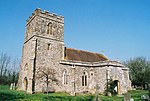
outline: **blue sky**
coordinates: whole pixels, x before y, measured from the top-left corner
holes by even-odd
[[[21,58],[22,45],[24,40],[25,26],[26,21],[28,18],[36,8],[41,8],[42,10],[46,10],[51,13],[55,13],[59,15],[63,15],[65,18],[65,27],[64,31],[65,37],[64,36],[65,45],[72,48],[84,50],[101,53],[107,56],[109,59],[125,61],[131,58],[142,56],[150,59],[150,45],[149,47],[150,39],[150,0],[0,0],[0,53],[2,52],[7,53],[12,56],[17,56],[15,57]]]

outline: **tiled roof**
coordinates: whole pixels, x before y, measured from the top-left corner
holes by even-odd
[[[104,55],[96,53],[89,52],[81,50],[78,50],[70,48],[65,48],[65,59],[68,60],[82,61],[87,62],[93,62],[104,61],[108,60]]]

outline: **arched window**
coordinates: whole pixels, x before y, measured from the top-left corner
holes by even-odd
[[[87,76],[88,78],[87,72],[83,72],[82,81],[82,86],[87,86]]]
[[[68,82],[68,78],[67,71],[65,69],[63,72],[63,84],[67,84]]]

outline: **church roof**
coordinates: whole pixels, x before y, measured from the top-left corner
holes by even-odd
[[[65,59],[68,60],[82,61],[87,62],[93,62],[104,61],[108,60],[107,57],[104,56],[104,55],[96,53],[84,51],[82,50],[78,50],[70,48],[65,48]]]

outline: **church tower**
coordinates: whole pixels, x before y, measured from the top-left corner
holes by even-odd
[[[26,29],[24,42],[22,50],[22,54],[21,67],[19,75],[18,86],[18,90],[25,90],[29,93],[31,93],[41,91],[41,86],[39,82],[40,82],[36,76],[39,69],[44,68],[49,68],[49,67],[53,68],[57,68],[61,59],[65,56],[63,56],[64,50],[64,17],[56,15],[57,14],[51,14],[47,11],[41,11],[41,9],[36,9],[29,18],[26,22]]]

